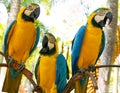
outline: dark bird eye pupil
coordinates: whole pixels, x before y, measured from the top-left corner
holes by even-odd
[[[31,4],[29,7],[30,11],[32,8]]]

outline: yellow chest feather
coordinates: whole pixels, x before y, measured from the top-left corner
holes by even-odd
[[[102,32],[100,28],[96,28],[92,27],[93,28],[87,29],[86,30],[84,38],[80,52],[80,54],[78,62],[78,67],[81,68],[79,67],[87,69],[89,65],[94,64],[95,64],[97,58],[101,47],[102,41],[101,43],[102,37]]]
[[[40,59],[39,72],[38,73],[40,76],[40,84],[39,84],[46,92],[47,93],[52,93],[50,92],[53,87],[55,86],[56,72],[56,57],[52,56],[42,56]]]
[[[36,30],[34,24],[31,22],[23,22],[19,23],[16,23],[15,29],[14,27],[11,37],[10,35],[9,45],[8,43],[9,50],[8,48],[8,54],[13,57],[15,57],[13,58],[19,62],[22,61],[24,61],[28,58],[30,50],[31,50],[35,42],[36,36]]]

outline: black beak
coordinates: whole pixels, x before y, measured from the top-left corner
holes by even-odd
[[[108,12],[105,16],[104,20],[103,20],[98,23],[101,28],[105,26],[107,23],[109,25],[111,22],[113,18],[112,12]]]
[[[32,12],[30,16],[34,19],[37,19],[39,17],[40,13],[40,7],[37,8]]]
[[[110,24],[113,18],[112,12],[108,12],[105,17],[104,20],[106,23],[107,21],[108,20],[109,20],[108,24]]]
[[[36,9],[35,9],[34,13],[35,17],[36,20],[39,16],[40,14],[40,7]]]
[[[49,50],[48,44],[48,40],[47,36],[44,36],[42,43],[42,49],[40,51],[41,54],[46,54]]]
[[[42,47],[47,47],[48,46],[47,43],[48,45],[48,40],[47,36],[44,36],[42,43]]]

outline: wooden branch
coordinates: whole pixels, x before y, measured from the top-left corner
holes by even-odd
[[[75,86],[75,82],[82,79],[84,76],[84,75],[79,74],[81,73],[76,73],[68,82],[65,88],[62,93],[71,93],[69,92],[73,90]]]
[[[93,75],[91,75],[93,74],[87,71],[86,70],[84,75],[79,74],[81,73],[76,73],[68,82],[65,88],[62,93],[70,93],[75,87],[75,82],[82,79],[83,77],[88,76],[90,77],[93,83],[95,89],[98,89],[97,83]],[[98,66],[95,66],[96,69],[108,67],[120,67],[120,65],[102,65]]]
[[[91,79],[93,83],[95,89],[98,89],[97,83],[94,76],[93,75],[93,74],[87,71],[86,73],[90,78],[91,76]]]

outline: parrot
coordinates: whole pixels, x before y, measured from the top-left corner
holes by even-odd
[[[19,86],[21,82],[22,75],[21,71],[25,66],[25,64],[24,64],[27,59],[33,52],[37,46],[38,42],[39,42],[40,34],[40,30],[39,26],[35,26],[35,20],[39,17],[40,13],[40,6],[38,4],[32,3],[22,7],[18,13],[16,20],[13,20],[6,30],[4,38],[4,43],[3,41],[4,49],[4,53],[8,58],[8,63],[7,61],[8,66],[13,62],[20,64],[18,71],[16,71],[12,68],[7,68],[6,74],[2,90],[3,92],[14,93],[18,93],[19,89]]]
[[[79,73],[84,74],[86,70],[90,71],[94,68],[97,61],[101,55],[104,49],[105,45],[105,35],[103,29],[103,28],[111,23],[113,17],[112,14],[111,10],[109,8],[105,8],[103,7],[97,9],[91,13],[87,19],[86,25],[83,25],[81,26],[73,39],[71,49],[72,72],[72,76],[73,76],[77,73]],[[86,93],[88,80],[89,77],[87,76],[83,78],[82,79],[75,82],[75,93]]]
[[[59,53],[58,44],[56,40],[54,35],[51,33],[47,32],[46,34],[45,32],[42,42],[42,48],[40,50],[40,55],[38,59],[38,62],[36,63],[35,70],[35,75],[37,83],[42,89],[43,92],[41,93],[62,93],[62,92],[64,89],[66,85],[67,79],[67,69],[66,62],[67,62],[63,54],[61,53]]]

